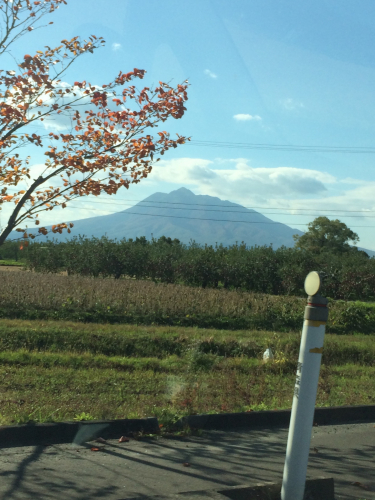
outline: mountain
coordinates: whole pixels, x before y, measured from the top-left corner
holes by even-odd
[[[361,247],[358,247],[358,250],[361,250],[367,253],[369,257],[375,257],[375,251],[366,249]]]
[[[234,203],[206,195],[196,195],[191,191],[185,188],[181,188],[168,194],[159,192],[155,193],[127,210],[112,214],[73,221],[74,227],[70,235],[65,232],[61,235],[50,233],[47,237],[41,236],[35,241],[41,241],[54,238],[60,241],[80,235],[99,237],[106,235],[110,239],[134,238],[144,236],[148,239],[164,236],[178,239],[184,243],[194,240],[198,243],[213,245],[222,243],[225,247],[243,241],[249,246],[260,245],[272,245],[277,248],[283,245],[290,247],[294,245],[293,235],[303,233],[284,224],[277,223],[257,212]],[[20,233],[12,232],[9,239],[18,238]],[[37,228],[29,230],[37,234]]]
[[[195,239],[196,243],[214,245],[219,242],[226,246],[244,241],[248,246],[272,244],[275,249],[283,245],[290,247],[294,244],[293,235],[303,233],[286,225],[277,223],[255,211],[234,203],[205,195],[196,195],[191,191],[185,188],[181,188],[168,194],[159,192],[155,193],[129,209],[114,214],[73,221],[74,227],[70,235],[66,233],[38,237],[38,241],[55,238],[60,241],[80,235],[100,237],[105,235],[111,239],[133,238],[143,236],[148,239],[164,236],[176,238],[185,243]],[[10,239],[19,237],[19,233],[12,232]],[[37,228],[29,230],[37,234]]]

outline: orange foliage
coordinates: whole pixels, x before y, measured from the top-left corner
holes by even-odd
[[[177,119],[184,115],[188,83],[184,82],[175,88],[161,81],[155,89],[146,87],[138,91],[135,85],[125,86],[128,82],[144,78],[145,71],[136,68],[126,73],[121,72],[110,82],[99,86],[85,81],[77,81],[71,86],[62,83],[61,78],[64,72],[75,60],[88,52],[92,53],[104,43],[103,39],[93,35],[82,42],[76,37],[62,40],[60,46],[25,55],[17,70],[0,70],[0,184],[0,204],[13,202],[15,206],[6,228],[0,236],[0,246],[13,229],[25,233],[24,238],[34,237],[20,226],[29,218],[37,225],[39,212],[67,206],[68,201],[82,196],[106,194],[113,195],[122,187],[128,188],[150,174],[154,162],[169,149],[185,143],[189,139],[179,135],[173,140],[166,131],[158,132],[158,138],[145,133],[147,129],[152,128],[171,117]],[[54,11],[64,0],[47,0],[43,2],[31,2],[27,0],[14,0],[12,4],[5,0],[0,0],[0,9],[11,18],[16,17],[21,27],[19,36],[27,33],[37,18]],[[25,157],[15,151],[27,144],[31,147],[45,148],[45,171],[25,189],[8,194],[8,188],[31,179],[33,174],[29,156]],[[74,124],[67,133],[51,132],[45,135],[27,132],[27,127],[44,120],[51,120],[59,115]],[[52,226],[52,233],[61,233],[65,229],[69,232],[73,224],[62,223]],[[5,50],[5,42],[12,43],[12,28],[8,28],[1,43],[0,54]],[[78,110],[81,103],[91,107],[82,113]],[[39,234],[47,234],[46,227],[39,227]],[[75,179],[74,175],[79,175],[80,180]]]

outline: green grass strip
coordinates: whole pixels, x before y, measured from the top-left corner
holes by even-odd
[[[92,367],[78,369],[74,366],[52,366],[48,367],[35,365],[0,364],[1,393],[0,402],[0,424],[88,419],[134,418],[156,416],[166,425],[176,420],[179,416],[196,413],[212,413],[291,408],[295,381],[295,371],[284,371],[276,364],[263,364],[257,360],[239,359],[204,358],[204,369],[187,370],[176,360],[166,360],[172,363],[177,362],[176,372],[169,373],[145,368],[150,367],[150,360],[142,360],[139,365],[140,369],[125,371],[115,368]],[[375,368],[349,364],[335,367],[321,366],[316,406],[375,404]],[[216,363],[209,369],[210,362]]]
[[[13,266],[24,267],[26,263],[9,259],[3,259],[1,260],[0,261],[0,266]]]
[[[178,372],[182,370],[186,367],[187,363],[185,359],[175,356],[171,356],[161,360],[156,358],[137,358],[109,357],[102,355],[93,355],[89,353],[82,354],[66,353],[67,354],[44,352],[30,352],[22,349],[18,351],[10,351],[0,352],[0,365],[23,366],[37,366],[46,368],[61,367],[85,370],[90,369],[112,369],[124,371],[144,371],[151,370],[157,372]]]
[[[230,358],[247,357],[261,360],[264,350],[269,347],[273,350],[278,359],[284,359],[295,364],[298,357],[300,342],[300,333],[285,333],[249,331],[201,330],[193,328],[171,327],[141,327],[126,325],[84,325],[80,323],[38,322],[14,320],[0,320],[0,351],[19,351],[79,354],[89,353],[95,356],[104,356],[114,358],[156,358],[161,359],[171,356],[184,357],[196,352]],[[375,366],[375,339],[365,335],[340,335],[326,334],[323,355],[323,364],[340,365],[347,363],[352,363],[368,366]]]

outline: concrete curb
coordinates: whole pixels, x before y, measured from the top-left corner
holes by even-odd
[[[207,499],[216,500],[281,500],[281,482],[279,483],[273,483],[257,484],[253,486],[236,486],[220,490],[209,490],[186,492],[165,496],[159,496],[151,497],[150,500],[203,500]],[[305,489],[304,500],[334,500],[334,482],[333,478],[318,477],[320,478],[307,479]],[[128,500],[136,500],[135,498]]]
[[[277,410],[273,411],[267,411],[236,413],[193,415],[188,416],[181,419],[176,423],[176,428],[183,428],[187,426],[194,429],[217,430],[222,430],[251,427],[277,427],[284,428],[289,427],[291,410]],[[314,424],[319,425],[328,425],[356,423],[361,423],[375,421],[375,405],[361,405],[359,406],[323,407],[315,409],[314,418]]]
[[[160,432],[157,418],[153,417],[144,419],[125,419],[119,420],[97,421],[66,422],[58,423],[32,424],[13,426],[0,426],[0,447],[21,446],[26,446],[70,443],[81,444],[101,436],[105,439],[118,439],[123,435],[133,432],[143,432],[149,434]]]
[[[70,443],[81,444],[101,436],[105,439],[115,439],[132,432],[143,432],[147,434],[155,434],[159,432],[159,426],[157,417],[142,419],[130,419],[99,421],[69,422],[19,425],[15,426],[0,426],[0,447],[23,446]],[[182,429],[187,426],[193,429],[214,430],[224,430],[231,431],[241,428],[265,428],[274,427],[285,428],[289,427],[291,410],[276,410],[274,411],[194,415],[188,416],[181,419],[175,424],[176,429]],[[314,423],[318,425],[333,425],[338,424],[361,423],[375,421],[375,405],[315,408]]]

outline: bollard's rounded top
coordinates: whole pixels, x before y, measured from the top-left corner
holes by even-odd
[[[319,273],[315,271],[311,271],[307,276],[305,280],[304,286],[306,294],[311,296],[315,295],[319,292],[321,285],[321,279]]]

